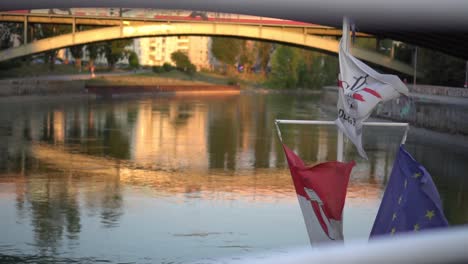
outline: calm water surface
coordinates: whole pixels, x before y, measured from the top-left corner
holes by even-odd
[[[0,263],[91,263],[100,262],[123,263],[185,263],[199,260],[203,261],[268,251],[286,252],[291,247],[308,245],[308,238],[282,150],[275,134],[274,119],[333,119],[332,115],[319,108],[320,98],[315,95],[249,95],[179,96],[147,99],[89,100],[51,100],[4,102],[0,105]],[[370,162],[359,159],[351,145],[346,145],[346,160],[355,159],[358,164],[353,170],[345,208],[345,235],[346,239],[367,238],[403,131],[398,128],[387,129],[367,128],[364,134]],[[468,223],[468,181],[466,177],[468,154],[466,149],[433,144],[430,139],[409,136],[407,148],[431,173],[440,191],[447,216],[452,225]],[[336,159],[336,131],[330,127],[282,125],[284,141],[309,164]]]

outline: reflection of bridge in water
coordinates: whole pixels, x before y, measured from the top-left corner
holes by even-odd
[[[7,49],[0,52],[0,61],[60,48],[89,43],[117,39],[156,36],[193,35],[218,36],[229,36],[278,42],[310,48],[329,53],[338,53],[338,42],[335,37],[341,36],[341,30],[329,27],[288,20],[254,16],[238,15],[204,12],[196,13],[189,11],[156,11],[141,9],[129,10],[127,15],[114,12],[109,9],[82,11],[71,9],[63,11],[58,15],[51,15],[47,10],[43,11],[12,12],[0,13],[0,21],[6,21],[23,23],[23,45]],[[355,47],[350,51],[358,58],[410,75],[414,74],[413,67],[375,51]],[[32,42],[28,41],[28,23],[43,23],[70,24],[72,33],[38,40]],[[77,25],[90,25],[107,26],[103,28],[82,31],[76,31]],[[358,36],[368,37],[370,35],[359,33]]]

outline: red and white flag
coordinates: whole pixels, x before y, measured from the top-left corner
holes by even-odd
[[[342,216],[349,179],[351,171],[355,164],[354,161],[348,163],[338,162],[326,162],[310,167],[305,166],[302,160],[291,150],[283,144],[284,149],[301,209],[308,233],[311,244],[326,242],[337,240],[343,240],[343,235]]]
[[[383,101],[387,101],[398,97],[402,94],[408,95],[408,89],[402,81],[396,75],[384,74],[380,74],[362,62],[351,55],[346,48],[348,40],[348,36],[344,35],[340,42],[339,57],[340,76],[339,81],[338,116],[335,122],[340,130],[353,142],[361,156],[367,159],[367,156],[362,146],[362,130],[363,122],[370,116],[372,111],[379,102]],[[343,27],[343,32],[349,32],[349,28]]]

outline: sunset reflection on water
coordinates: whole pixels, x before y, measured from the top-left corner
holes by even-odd
[[[3,126],[0,130],[0,197],[3,218],[0,224],[0,255],[14,257],[20,261],[75,261],[85,263],[103,260],[113,262],[186,262],[198,259],[209,259],[267,250],[284,250],[289,247],[309,245],[307,235],[287,165],[274,128],[274,119],[332,119],[331,115],[319,108],[318,95],[288,95],[231,94],[225,95],[169,97],[146,99],[132,99],[36,103],[9,106],[10,114],[0,114]],[[350,143],[346,145],[346,160],[355,159],[357,164],[352,173],[344,213],[344,230],[346,239],[367,238],[403,131],[368,130],[367,145],[369,162],[359,159]],[[332,127],[282,126],[284,142],[309,164],[336,159],[336,130]],[[449,212],[464,206],[456,199],[467,200],[463,193],[453,198],[450,191],[459,186],[440,178],[437,169],[433,169],[436,183],[442,183],[441,195]],[[422,159],[434,159],[430,151],[423,152],[409,141],[409,147]],[[465,221],[466,209],[460,213],[447,215],[458,223]],[[467,166],[460,161],[453,166],[462,170]],[[464,157],[445,153],[452,156],[451,162]],[[385,135],[376,140],[376,132]]]

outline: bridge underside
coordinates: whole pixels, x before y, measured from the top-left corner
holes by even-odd
[[[241,14],[280,18],[312,23],[340,28],[343,16],[348,16],[355,22],[358,31],[374,35],[378,37],[392,39],[433,49],[464,59],[468,59],[468,15],[468,1],[454,0],[435,1],[431,0],[397,0],[387,1],[365,0],[287,0],[241,0],[231,1],[209,0],[134,0],[130,1],[114,0],[84,0],[74,1],[38,0],[17,0],[3,2],[0,7],[0,11],[27,9],[52,8],[96,7],[146,8],[196,10]]]
[[[110,27],[78,32],[40,40],[14,48],[7,49],[0,52],[0,61],[42,52],[49,50],[62,48],[77,45],[123,38],[131,38],[153,36],[192,35],[221,36],[228,36],[271,41],[306,47],[329,53],[338,53],[338,41],[334,39],[320,37],[308,34],[300,29],[296,30],[287,29],[279,27],[271,27],[208,23],[188,24],[190,23],[152,23],[150,24],[135,25],[129,26],[123,25],[114,27]],[[413,75],[413,67],[385,56],[376,52],[352,47],[351,51],[355,56],[363,60],[409,75]]]

